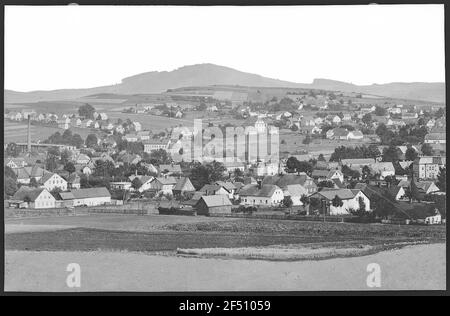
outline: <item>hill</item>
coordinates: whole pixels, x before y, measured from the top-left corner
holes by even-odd
[[[387,97],[400,98],[438,102],[445,102],[445,83],[393,83],[378,85],[359,86],[348,83],[325,79],[316,79],[310,84],[297,83],[264,77],[259,75],[243,72],[227,67],[210,64],[199,64],[182,67],[172,71],[155,71],[143,73],[122,79],[121,84],[83,89],[64,89],[48,91],[16,92],[18,91],[5,90],[5,103],[15,103],[62,100],[70,100],[94,94],[122,94],[126,95],[160,93],[172,89],[191,86],[232,85],[255,87],[321,89],[326,90],[372,94]]]

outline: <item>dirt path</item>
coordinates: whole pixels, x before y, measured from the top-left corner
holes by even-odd
[[[366,286],[367,265],[371,263],[379,263],[381,270],[381,290],[444,290],[446,282],[446,269],[445,244],[430,244],[406,247],[398,250],[387,251],[368,256],[325,260],[321,261],[277,262],[250,260],[185,258],[181,257],[120,252],[45,252],[5,251],[5,291],[75,291],[66,286],[66,279],[69,274],[66,270],[68,263],[78,263],[81,268],[81,287],[77,291],[292,291],[315,290],[374,290]]]

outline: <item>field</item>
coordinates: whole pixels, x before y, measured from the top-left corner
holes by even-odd
[[[51,225],[68,226],[68,229],[41,231],[32,231],[9,233],[5,235],[5,249],[14,250],[58,250],[89,251],[98,249],[140,251],[173,251],[180,248],[240,247],[291,244],[332,243],[342,245],[366,244],[377,245],[401,242],[440,242],[445,240],[445,227],[441,226],[430,227],[426,226],[415,227],[374,224],[372,225],[358,224],[265,220],[255,219],[226,219],[202,217],[170,216],[155,215],[139,216],[105,215],[90,215],[88,216],[77,216],[19,219],[6,219],[6,227],[11,224],[28,226]]]
[[[4,120],[4,139],[5,143],[12,142],[27,142],[27,126],[26,122],[12,122],[8,120]],[[42,142],[45,140],[51,135],[57,132],[63,133],[65,131],[63,129],[56,127],[45,126],[39,125],[31,125],[31,140],[34,142],[38,140]],[[80,134],[80,136],[85,139],[89,133],[95,133],[99,134],[103,132],[98,131],[94,131],[90,129],[69,127],[73,134],[74,133]]]
[[[382,268],[382,289],[445,289],[445,226],[401,226],[374,224],[370,225],[356,224],[265,220],[153,215],[141,216],[117,215],[88,215],[81,216],[5,219],[5,291],[167,291],[288,290],[292,291],[315,290],[371,290],[366,283],[368,263],[377,262]],[[318,252],[323,248],[332,249],[361,249],[374,246],[386,250],[378,253],[367,252],[362,256],[322,260],[290,261],[244,260],[237,257],[204,257],[177,255],[177,248],[190,249],[194,248],[220,252],[219,248],[238,250],[244,247],[250,251],[267,247],[267,251],[282,249],[294,250],[305,246]],[[67,275],[66,268],[69,263],[79,263],[82,273],[80,288],[68,288],[65,282]],[[427,245],[406,246],[399,250],[397,244],[422,242]]]

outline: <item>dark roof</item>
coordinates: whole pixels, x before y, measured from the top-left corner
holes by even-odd
[[[206,195],[200,198],[199,203],[202,199],[204,201],[207,206],[208,207],[227,206],[231,206],[232,204],[229,199],[228,196],[224,195],[210,195],[206,196]]]
[[[90,188],[80,189],[70,191],[76,199],[88,198],[103,197],[111,197],[110,193],[106,187],[98,187],[94,188]]]
[[[195,189],[190,180],[188,177],[181,177],[177,182],[174,188],[172,189],[175,191],[195,191]]]
[[[263,181],[262,182],[263,185],[268,184],[272,184],[276,185],[281,188],[283,188],[287,187],[287,185],[297,184],[304,185],[304,184],[307,179],[307,175],[305,174],[298,175],[296,174],[284,174],[286,175],[281,175],[269,176],[265,177]]]
[[[17,192],[16,190],[16,192],[12,198],[14,200],[18,200],[22,201],[28,196],[31,201],[35,201],[37,198],[42,192],[43,191],[47,189],[43,188],[33,188],[25,186],[21,186]]]

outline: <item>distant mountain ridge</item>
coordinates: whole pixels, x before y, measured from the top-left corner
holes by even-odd
[[[372,94],[387,97],[400,98],[445,103],[445,83],[392,83],[377,85],[378,84],[360,86],[344,82],[326,79],[316,79],[310,84],[297,83],[264,77],[259,75],[240,71],[227,67],[210,64],[198,64],[196,65],[184,66],[172,71],[151,71],[124,78],[120,84],[84,89],[65,89],[46,91],[19,92],[5,89],[5,103],[18,103],[44,101],[69,100],[100,93],[133,94],[160,93],[172,89],[190,86],[235,85],[242,86],[257,87],[300,88],[315,89]]]

